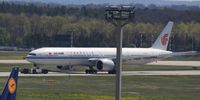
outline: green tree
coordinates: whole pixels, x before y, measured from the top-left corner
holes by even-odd
[[[11,37],[9,32],[4,28],[0,28],[0,45],[1,45],[5,46],[9,44]]]

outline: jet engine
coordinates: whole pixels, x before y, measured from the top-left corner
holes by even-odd
[[[107,71],[113,70],[115,66],[114,62],[110,59],[101,59],[97,61],[96,66],[98,70],[102,70]]]

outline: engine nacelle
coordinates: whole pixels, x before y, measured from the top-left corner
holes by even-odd
[[[109,59],[101,59],[97,61],[96,66],[98,70],[102,70],[107,71],[113,70],[115,65],[113,61]]]

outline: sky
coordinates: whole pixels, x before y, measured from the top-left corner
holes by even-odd
[[[173,1],[200,1],[200,0],[170,0]]]
[[[173,0],[176,1],[200,1],[200,0]]]

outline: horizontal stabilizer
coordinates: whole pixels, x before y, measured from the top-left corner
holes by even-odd
[[[198,55],[200,54],[196,51],[188,51],[184,52],[174,52],[170,55],[175,56],[193,56]]]

